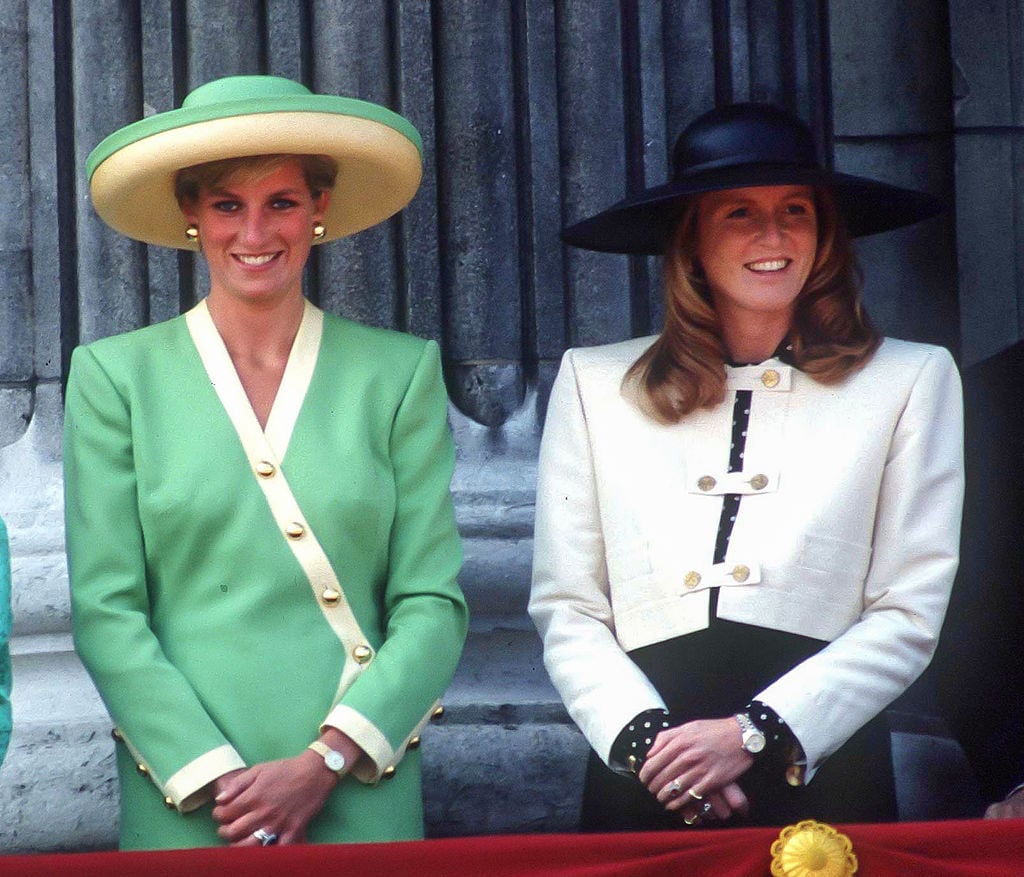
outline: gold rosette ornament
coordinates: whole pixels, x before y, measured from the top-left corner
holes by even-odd
[[[772,859],[771,870],[772,877],[851,877],[857,872],[858,864],[850,839],[829,825],[812,820],[806,820],[783,829],[771,848]]]

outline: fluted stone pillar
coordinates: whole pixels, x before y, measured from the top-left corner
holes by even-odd
[[[865,269],[865,297],[870,312],[885,333],[945,345],[957,355],[960,343],[956,273],[956,233],[953,195],[952,87],[947,10],[932,0],[909,0],[896,4],[880,0],[866,0],[860,3],[836,4],[831,10],[834,140],[835,165],[841,170],[870,175],[894,184],[931,191],[950,206],[941,216],[917,225],[857,241],[857,250]]]
[[[1024,117],[1024,91],[1020,88],[1024,54],[1019,36],[1024,25],[1024,5],[1018,0],[988,0],[981,2],[950,0],[949,9],[954,99],[957,247],[964,364],[971,365],[996,354],[1024,338],[1024,309],[1021,304],[1024,275]]]

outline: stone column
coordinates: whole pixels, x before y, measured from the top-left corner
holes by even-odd
[[[949,5],[954,101],[957,244],[956,255],[959,276],[964,365],[972,365],[1007,348],[1024,338],[1024,320],[1021,303],[1024,280],[1024,137],[1024,56],[1019,35],[1024,24],[1024,5],[1018,0],[989,0],[981,3],[953,0]]]

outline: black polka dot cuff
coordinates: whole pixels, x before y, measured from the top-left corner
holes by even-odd
[[[617,736],[611,748],[610,759],[614,768],[624,769],[631,773],[637,773],[642,765],[658,733],[673,726],[670,713],[663,709],[652,709],[640,713],[623,728]]]

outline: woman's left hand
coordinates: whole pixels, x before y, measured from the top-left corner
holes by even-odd
[[[319,812],[338,782],[337,776],[325,767],[323,758],[308,750],[296,757],[258,764],[226,779],[215,801],[212,817],[220,824],[218,835],[234,846],[257,846],[262,842],[253,834],[259,829],[276,836],[279,844],[305,843],[307,825]]]
[[[990,819],[1013,818],[1019,819],[1024,817],[1024,789],[1018,789],[1002,801],[991,804],[985,811],[985,818]]]
[[[746,800],[735,781],[753,765],[753,757],[743,749],[740,729],[734,718],[698,720],[659,732],[639,773],[639,779],[668,810],[692,809],[697,801],[713,794],[714,814],[722,819],[722,813],[745,812]],[[670,787],[671,782],[679,785]]]

